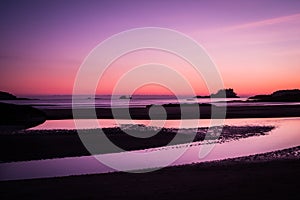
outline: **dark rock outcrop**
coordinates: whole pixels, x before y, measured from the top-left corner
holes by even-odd
[[[196,98],[226,98],[224,97],[229,98],[239,98],[232,88],[227,88],[229,89],[220,89],[217,93],[213,94],[212,94],[209,96],[196,96]]]
[[[17,98],[17,97],[9,93],[0,91],[0,100],[16,100]]]
[[[132,97],[130,96],[122,95],[122,97],[121,95],[119,99],[132,99]]]
[[[45,114],[41,111],[37,109],[30,106],[22,105],[9,104],[5,103],[0,103],[0,132],[10,131],[15,130],[24,129],[36,126],[40,124],[45,122],[46,118]]]

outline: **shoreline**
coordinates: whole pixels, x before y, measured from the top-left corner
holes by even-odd
[[[179,104],[174,104],[170,105],[164,105],[165,111],[166,109],[167,119],[211,119],[211,111],[212,107],[217,114],[219,113],[220,115],[215,115],[214,118],[222,118],[224,117],[228,119],[241,118],[259,118],[292,117],[300,117],[300,105],[278,105],[256,106],[226,106],[226,116],[221,115],[224,112],[225,107],[221,107],[210,105],[199,105],[199,115],[195,116],[195,110],[198,106],[192,105],[183,105],[186,109],[184,116],[181,115],[180,106]],[[96,116],[93,115],[96,109],[96,114],[98,119],[135,119],[146,120],[150,119],[149,114],[149,107],[142,108],[130,108],[129,111],[130,115],[128,117],[128,110],[125,108],[114,108],[113,111],[118,114],[113,116],[111,108],[98,108],[94,109],[90,108],[82,109],[77,109],[76,111],[80,112],[82,119],[92,119]],[[72,109],[53,109],[40,109],[45,113],[47,120],[73,119]],[[151,116],[151,119],[166,119],[160,112]]]
[[[84,199],[88,198],[92,199],[103,198],[122,198],[139,199],[143,198],[156,199],[176,199],[180,198],[193,199],[199,199],[200,197],[206,199],[240,199],[241,195],[245,199],[262,199],[280,197],[289,197],[289,199],[298,199],[300,195],[298,191],[300,174],[300,146],[292,148],[261,154],[218,161],[171,167],[167,167],[157,171],[146,173],[130,173],[120,172],[103,174],[85,175],[56,178],[49,178],[29,180],[9,181],[4,181],[0,182],[1,192],[1,196],[6,199],[22,198],[27,197],[33,199],[38,199],[42,197],[46,199],[68,199],[73,198]]]

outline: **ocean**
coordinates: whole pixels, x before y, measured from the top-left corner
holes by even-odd
[[[74,107],[79,108],[107,108],[111,107],[115,108],[138,107],[144,107],[148,105],[176,104],[179,103],[183,104],[204,103],[209,103],[218,106],[222,106],[226,105],[231,106],[254,106],[277,105],[291,105],[300,104],[299,102],[246,102],[247,98],[229,98],[225,99],[217,98],[212,99],[208,98],[196,98],[189,96],[181,96],[177,97],[164,95],[137,95],[131,98],[119,98],[123,95],[114,96],[104,95],[96,95],[94,99],[87,95],[80,95],[73,98],[76,99],[76,103],[74,103]],[[0,102],[16,104],[23,105],[30,105],[36,108],[41,109],[49,109],[53,108],[58,109],[72,109],[72,95],[36,95],[34,96],[26,96],[29,100],[0,100]]]

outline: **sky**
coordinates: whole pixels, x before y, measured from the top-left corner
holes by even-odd
[[[0,90],[19,95],[46,94],[72,94],[73,86],[76,74],[87,55],[100,43],[114,34],[134,28],[147,27],[159,27],[172,29],[184,33],[198,42],[207,52],[219,70],[225,87],[233,88],[240,96],[268,93],[281,89],[287,89],[300,88],[300,0],[256,0],[250,1],[234,0],[222,1],[212,0],[208,1],[184,0],[148,1],[128,0],[118,1],[114,0],[88,1],[65,0],[59,1],[20,1],[8,0],[1,1],[0,12],[0,23],[1,27],[0,42]],[[107,94],[111,93],[115,84],[126,71],[137,65],[150,62],[162,63],[182,72],[189,81],[197,94],[204,95],[208,92],[205,82],[201,77],[197,77],[189,65],[177,57],[165,53],[146,50],[139,52],[132,53],[117,60],[111,65],[99,83],[97,94]],[[134,93],[143,94],[168,94],[168,88],[152,85],[145,85],[138,88]],[[128,93],[128,87],[132,83],[124,83],[118,92],[124,94]],[[178,84],[178,93],[185,95],[187,91]],[[167,71],[163,73],[156,72],[157,76],[170,78]],[[150,73],[146,69],[144,74],[135,77],[142,79]]]

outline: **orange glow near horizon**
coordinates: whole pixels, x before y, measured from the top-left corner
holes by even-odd
[[[187,1],[183,7],[181,3],[167,3],[143,2],[127,3],[132,6],[124,8],[125,1],[118,6],[108,3],[116,9],[112,14],[102,2],[94,2],[89,5],[82,3],[70,5],[73,9],[66,10],[62,2],[55,6],[47,6],[36,3],[37,9],[33,11],[29,11],[27,6],[21,4],[17,14],[15,5],[8,2],[3,5],[1,28],[2,26],[0,53],[0,91],[5,91],[19,96],[34,95],[57,95],[72,94],[74,81],[81,64],[92,49],[102,41],[117,33],[136,27],[158,27],[169,28],[184,33],[192,38],[204,47],[216,65],[223,80],[225,88],[232,88],[240,96],[249,96],[259,94],[269,94],[277,90],[292,89],[300,89],[300,15],[299,11],[300,3],[296,1],[279,2],[273,2],[271,8],[265,9],[269,2],[255,0],[251,5],[247,3],[238,4],[231,0],[221,3]],[[186,61],[169,53],[148,50],[134,52],[120,58],[111,65],[99,82],[96,94],[111,94],[118,80],[133,67],[149,63],[157,63],[165,65],[176,71],[187,79],[197,95],[206,95],[210,93],[205,82],[205,77],[201,77]],[[168,84],[176,87],[177,95],[192,95],[182,84],[172,81],[173,77],[165,71],[151,72],[151,65],[148,70],[135,77],[136,81],[145,79],[149,76],[157,75],[165,78]],[[171,93],[167,90],[155,85],[149,86],[137,86],[136,94],[162,95]],[[130,95],[129,88],[133,88],[134,81],[126,80],[118,90],[118,94]],[[89,15],[78,15],[79,10]],[[31,23],[37,19],[36,24]],[[215,93],[220,88],[215,88]],[[157,12],[153,13],[154,8]]]
[[[188,91],[184,87],[184,85],[175,77],[184,77],[193,89],[196,94],[203,93],[203,94],[208,93],[205,83],[201,76],[191,65],[181,58],[168,52],[153,50],[142,50],[133,52],[121,57],[113,62],[107,69],[101,78],[98,85],[97,94],[111,94],[120,80],[122,76],[128,76],[126,82],[120,86],[117,94],[128,94],[128,88],[141,87],[144,85],[135,85],[136,82],[141,82],[145,79],[154,80],[156,76],[162,77],[167,85],[176,89],[178,95],[189,95]],[[161,94],[159,95],[169,94],[167,91],[156,85],[143,87],[143,89],[135,92],[138,94]],[[141,67],[145,70],[135,71],[131,72],[131,70],[137,70]],[[129,73],[135,73],[137,75],[132,75]],[[161,65],[163,69],[159,69]],[[157,66],[158,63],[160,66]]]

